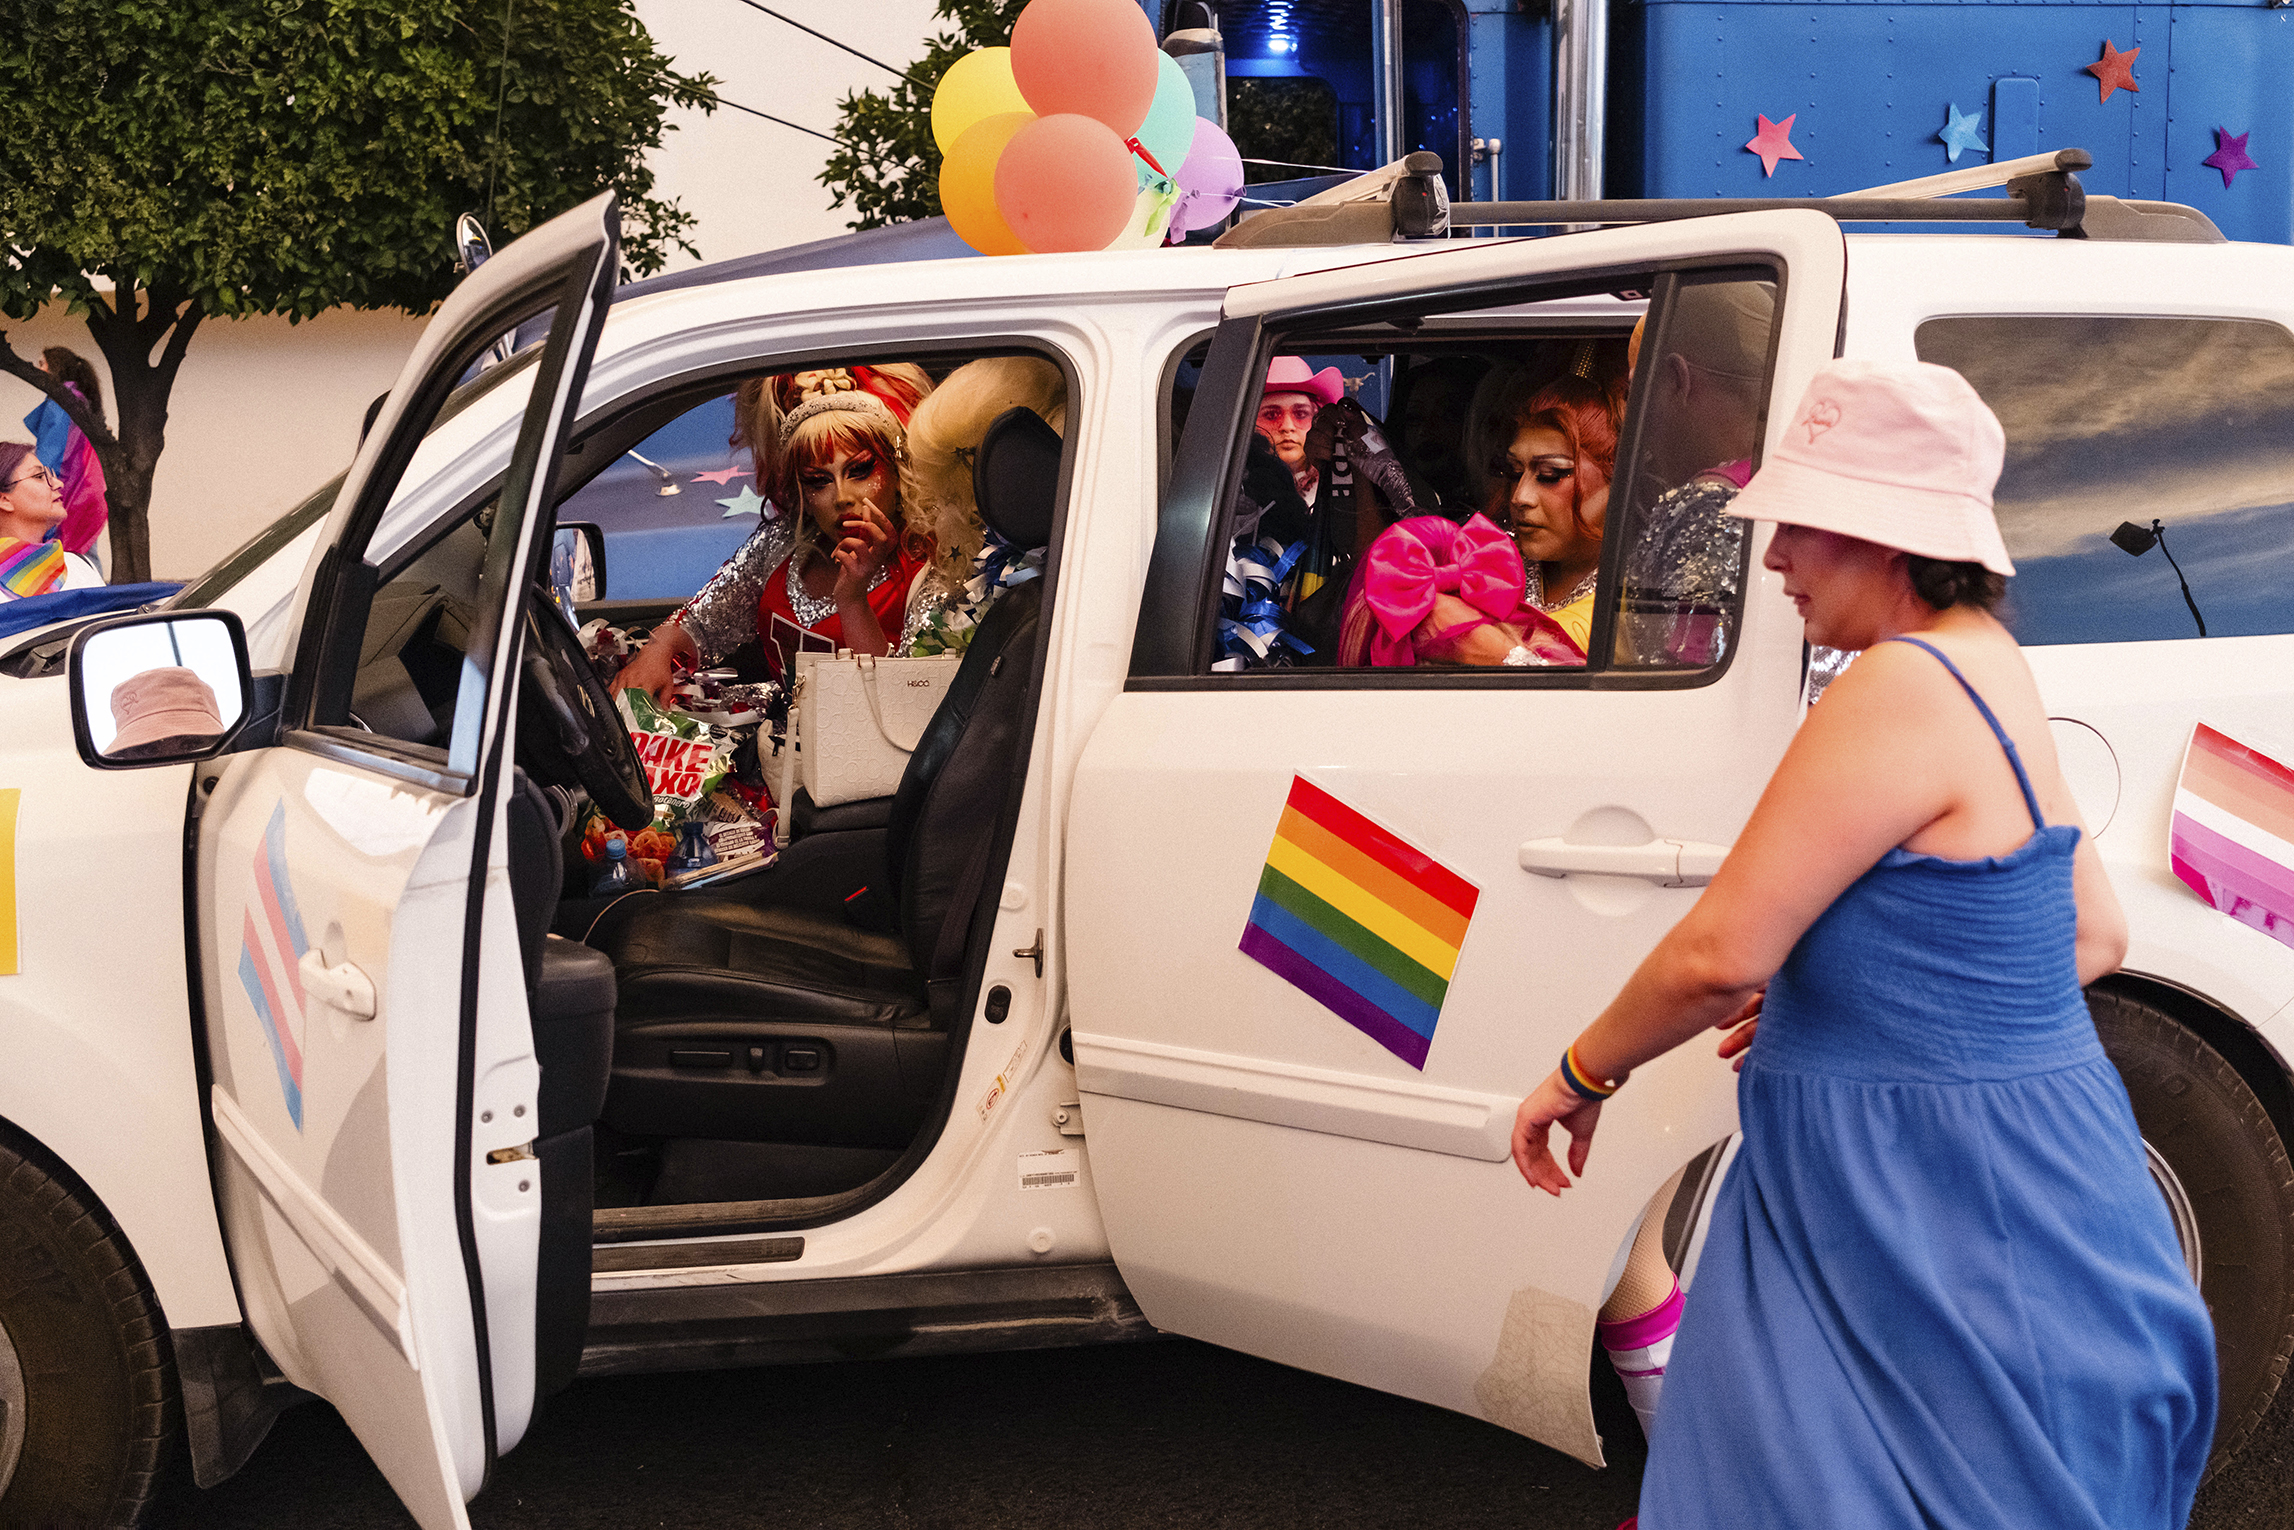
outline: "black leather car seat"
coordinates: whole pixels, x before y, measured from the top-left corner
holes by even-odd
[[[819,908],[773,907],[769,872],[740,891],[626,898],[608,910],[587,938],[611,957],[620,983],[613,1074],[603,1120],[621,1132],[671,1137],[877,1147],[905,1147],[937,1097],[961,1000],[972,926],[990,891],[995,832],[1032,734],[1030,697],[1043,588],[1039,578],[1005,591],[977,628],[949,690],[910,758],[891,810],[882,885],[897,916],[897,933],[873,934]],[[1056,505],[1060,439],[1038,416],[1021,408],[997,418],[975,455],[975,494],[984,521],[1015,546],[1046,546]]]

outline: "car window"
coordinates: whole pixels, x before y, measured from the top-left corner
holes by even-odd
[[[477,610],[493,501],[478,514],[463,519],[380,584],[370,605],[352,686],[348,717],[354,727],[401,742],[444,749],[451,734],[464,654]]]
[[[1725,662],[1741,605],[1746,528],[1721,512],[1750,472],[1764,412],[1778,292],[1769,273],[1734,270],[1658,274],[1596,303],[1574,298],[1349,332],[1301,333],[1278,338],[1240,436],[1246,458],[1230,505],[1232,542],[1217,606],[1214,672],[1285,670],[1401,671],[1429,679],[1470,669],[1552,676],[1613,667],[1705,673]],[[1174,414],[1193,375],[1183,364],[1172,383]],[[1636,332],[1632,314],[1645,295],[1648,317]]]
[[[2016,570],[2001,614],[2021,643],[2037,645],[2195,638],[2294,633],[2294,417],[2294,334],[2264,321],[2144,316],[1985,316],[1931,319],[1915,335],[1920,358],[1959,370],[2000,417],[2006,433],[2006,459],[1994,506]]]
[[[652,433],[559,504],[558,521],[596,523],[605,533],[611,595],[616,600],[682,600],[701,587],[759,526],[765,490],[755,483],[750,452],[729,445],[735,426],[735,398],[730,390],[689,410]]]

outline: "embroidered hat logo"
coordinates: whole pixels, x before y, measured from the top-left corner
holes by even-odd
[[[1840,408],[1833,400],[1825,399],[1812,406],[1801,422],[1808,432],[1808,441],[1812,445],[1818,437],[1839,423],[1842,417]]]

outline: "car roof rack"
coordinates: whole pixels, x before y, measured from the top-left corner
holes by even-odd
[[[2225,243],[2225,237],[2206,215],[2189,205],[2088,195],[2077,176],[2094,162],[2085,149],[2065,149],[1823,198],[1706,198],[1450,203],[1441,180],[1441,157],[1423,150],[1289,207],[1272,209],[1247,217],[1214,242],[1220,248],[1321,246],[1441,237],[1456,227],[1587,227],[1667,221],[1742,212],[1806,208],[1845,222],[1971,223],[2016,224],[2066,237],[2115,241]],[[2008,197],[1955,200],[1958,193],[2001,188]]]

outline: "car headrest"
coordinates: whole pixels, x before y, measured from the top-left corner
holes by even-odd
[[[1024,550],[1048,547],[1054,525],[1062,444],[1061,437],[1042,417],[1027,407],[1015,407],[996,417],[984,435],[974,455],[973,482],[975,501],[983,523],[1012,545]]]

